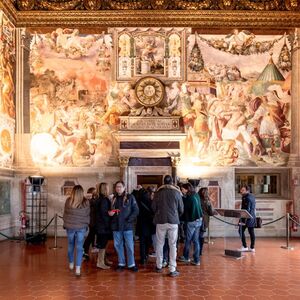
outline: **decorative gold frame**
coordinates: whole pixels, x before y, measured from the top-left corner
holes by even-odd
[[[271,7],[272,10],[265,10],[269,7],[261,7],[248,0],[242,0],[250,3],[249,10],[215,10],[210,10],[207,6],[204,10],[200,10],[196,7],[184,7],[180,10],[161,10],[162,6],[158,4],[165,1],[150,1],[153,9],[141,10],[133,5],[131,10],[129,4],[122,10],[115,9],[101,10],[63,10],[64,8],[60,10],[26,10],[18,11],[11,0],[1,0],[0,7],[13,23],[17,27],[37,28],[54,27],[89,27],[94,28],[97,26],[104,28],[111,27],[123,27],[125,23],[127,27],[184,27],[201,28],[206,30],[213,29],[239,28],[257,30],[288,30],[296,27],[300,27],[300,14],[299,7],[293,7],[289,4],[296,1],[285,0],[285,12],[278,5],[278,9]],[[218,7],[222,8],[225,4],[233,1],[224,1],[218,0]],[[188,1],[176,1],[184,6],[184,3],[193,3]],[[112,1],[116,3],[119,1]]]

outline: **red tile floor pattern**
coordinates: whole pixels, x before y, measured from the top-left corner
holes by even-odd
[[[201,266],[195,266],[178,263],[180,277],[172,278],[165,276],[169,270],[165,269],[163,275],[153,272],[155,265],[153,258],[145,268],[140,267],[139,273],[133,273],[129,271],[118,273],[113,270],[100,270],[95,267],[96,254],[92,254],[91,261],[83,263],[82,276],[78,278],[68,269],[67,254],[67,243],[65,238],[60,238],[57,243],[63,248],[54,250],[48,248],[54,245],[53,239],[48,239],[45,245],[28,245],[21,243],[6,241],[0,243],[0,299],[24,300],[41,299],[70,299],[74,300],[97,299],[197,299],[220,299],[224,300],[239,299],[300,299],[300,240],[295,239],[290,242],[296,247],[293,251],[279,248],[284,244],[284,239],[266,238],[258,238],[256,253],[245,253],[244,258],[239,260],[223,256],[224,250],[224,239],[215,239],[214,244],[206,245],[202,259]],[[109,250],[112,259],[116,264],[116,257],[110,241]]]

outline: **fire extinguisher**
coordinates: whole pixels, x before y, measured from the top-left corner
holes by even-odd
[[[298,226],[299,220],[299,216],[295,214],[294,215],[290,215],[292,220],[291,221],[291,226],[290,226],[292,231],[295,232],[299,229],[297,228]]]
[[[28,216],[27,216],[25,211],[21,211],[19,214],[21,223],[21,228],[24,229],[28,228],[29,226],[29,221]]]

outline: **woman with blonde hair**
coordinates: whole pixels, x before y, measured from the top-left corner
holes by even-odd
[[[109,187],[107,183],[103,182],[96,185],[96,198],[97,196],[96,205],[96,225],[97,243],[97,247],[99,250],[97,262],[97,267],[103,269],[109,269],[110,267],[105,264],[105,251],[111,232],[110,225],[111,227],[110,221],[110,217],[108,213],[111,207],[111,203],[108,197],[109,195]]]
[[[68,250],[69,266],[70,270],[74,270],[74,256],[75,244],[76,246],[76,269],[75,274],[79,276],[81,274],[80,272],[83,254],[83,248],[84,238],[87,231],[90,219],[90,208],[89,201],[84,197],[84,193],[83,189],[81,185],[75,185],[72,190],[70,197],[68,197],[65,203],[63,218],[64,223],[63,226],[67,231],[68,243]]]

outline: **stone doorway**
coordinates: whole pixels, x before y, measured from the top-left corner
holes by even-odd
[[[149,187],[147,186],[152,186],[156,188],[157,189],[161,184],[162,186],[163,180],[163,175],[137,175],[137,185],[141,185],[145,188]]]
[[[131,157],[129,161],[128,170],[128,191],[131,192],[135,189],[138,184],[142,184],[145,188],[149,185],[159,186],[162,184],[164,175],[172,175],[172,167],[170,158],[135,158]]]

